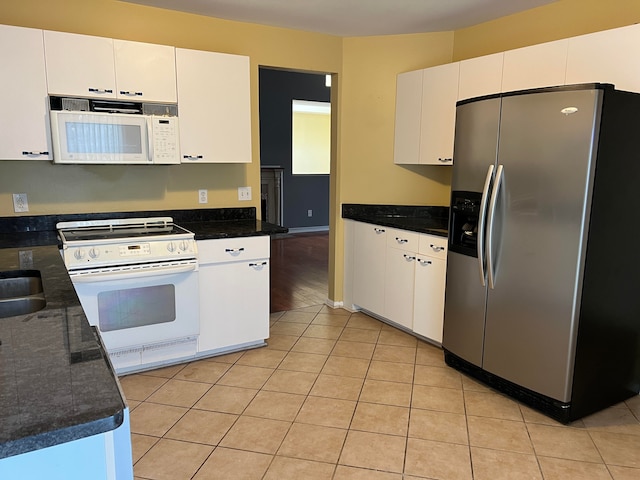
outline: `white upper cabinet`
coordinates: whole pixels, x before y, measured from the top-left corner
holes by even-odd
[[[395,164],[418,164],[420,152],[420,131],[422,107],[422,95],[423,69],[399,74],[397,78],[396,93],[394,160]]]
[[[502,82],[502,91],[506,92],[559,85],[565,84],[565,77],[567,61],[568,40],[559,40],[504,52],[504,60]]]
[[[42,30],[12,26],[0,25],[0,62],[5,73],[0,76],[0,101],[3,107],[0,117],[0,159],[7,160],[30,159],[51,159],[46,80]]]
[[[442,165],[453,164],[453,152],[456,103],[458,94],[459,62],[424,69],[423,74],[422,107],[421,119],[420,164]]]
[[[183,163],[251,163],[251,116],[250,93],[250,57],[176,48],[176,62],[180,127],[180,136],[181,158]]]
[[[109,38],[50,31],[44,31],[48,91],[52,94],[91,97],[116,98],[116,88],[113,46],[113,40]]]
[[[566,84],[600,82],[614,84],[617,89],[640,92],[640,42],[640,25],[629,26],[575,37],[569,39],[566,78]]]
[[[460,68],[458,92],[458,100],[462,100],[477,97],[499,93],[502,91],[502,73],[503,69],[504,53],[500,53],[473,58],[466,60],[460,61]]]
[[[101,37],[50,31],[44,31],[48,89],[51,94],[156,102],[176,102],[175,47],[112,39]]]
[[[117,97],[123,99],[137,99],[152,102],[162,102],[173,103],[177,102],[176,76],[175,65],[175,48],[171,46],[151,44],[114,39],[113,43],[115,59],[115,67],[117,91]]]

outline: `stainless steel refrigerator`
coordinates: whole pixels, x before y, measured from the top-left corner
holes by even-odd
[[[640,239],[640,94],[617,91],[611,85],[587,84],[507,93],[457,103],[443,343],[446,363],[565,423],[638,394],[640,381],[640,253],[636,244]]]

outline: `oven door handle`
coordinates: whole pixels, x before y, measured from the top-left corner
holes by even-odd
[[[106,272],[86,273],[81,275],[71,275],[72,283],[89,283],[109,281],[122,280],[164,275],[170,275],[190,272],[196,270],[197,265],[194,263],[180,266],[155,267],[151,269],[139,270],[124,270],[120,272],[114,272],[112,271]]]

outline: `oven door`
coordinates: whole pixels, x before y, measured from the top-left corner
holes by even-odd
[[[75,274],[71,273],[73,283],[90,324],[98,327],[106,347],[110,351],[130,347],[152,344],[199,334],[198,283],[197,260],[188,261],[168,262],[151,266],[131,266],[116,268],[103,268]]]

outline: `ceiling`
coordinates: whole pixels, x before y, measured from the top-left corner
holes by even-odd
[[[345,37],[418,33],[455,30],[558,1],[554,0],[122,0],[128,2],[226,19],[315,32]]]

